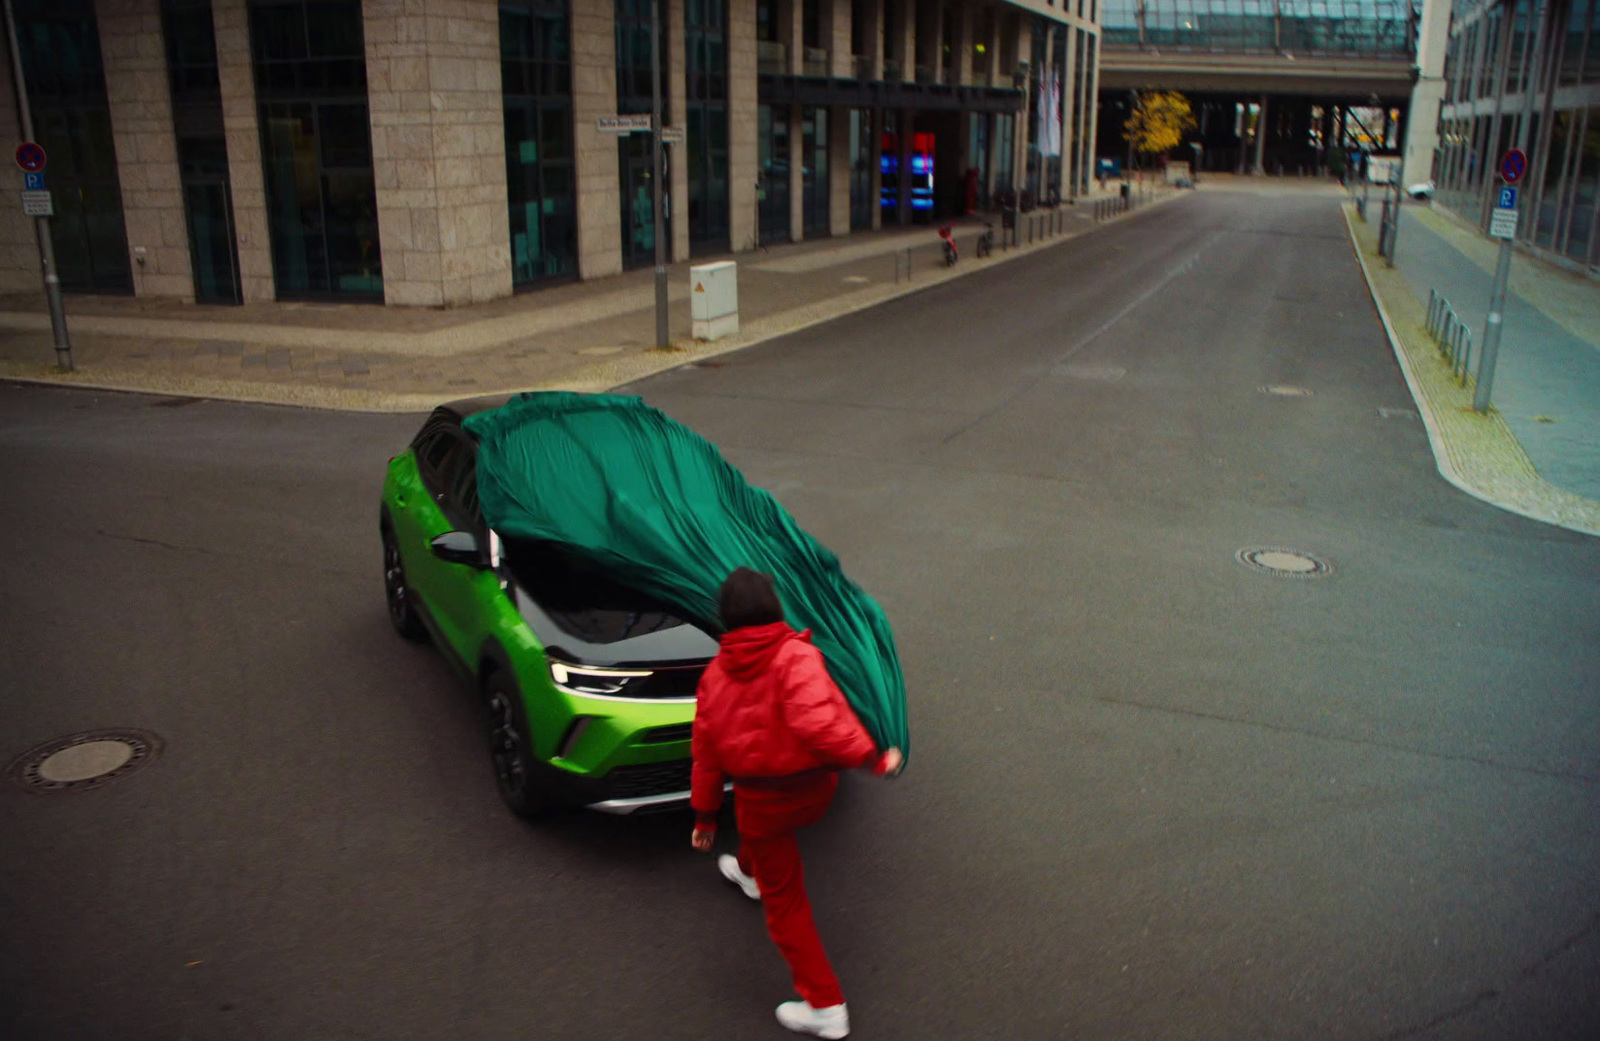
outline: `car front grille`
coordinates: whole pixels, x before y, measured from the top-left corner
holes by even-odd
[[[689,791],[692,761],[687,759],[657,763],[622,766],[612,770],[606,778],[611,798],[633,798]]]
[[[687,698],[696,696],[698,684],[706,665],[702,664],[684,667],[656,667],[649,676],[628,687],[627,696],[650,699]]]
[[[644,732],[639,739],[639,744],[652,744],[667,743],[690,740],[692,736],[692,723],[684,723],[653,728]]]

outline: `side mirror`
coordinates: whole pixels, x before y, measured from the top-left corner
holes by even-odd
[[[430,540],[430,546],[435,556],[448,563],[484,568],[488,566],[488,559],[474,535],[465,531],[449,531]]]

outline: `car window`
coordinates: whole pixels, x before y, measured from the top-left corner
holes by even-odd
[[[475,448],[468,444],[456,464],[450,492],[446,495],[445,512],[456,528],[482,534],[484,529],[477,489],[476,458]]]

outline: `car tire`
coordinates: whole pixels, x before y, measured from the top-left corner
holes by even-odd
[[[541,785],[540,766],[532,752],[532,742],[520,691],[513,676],[502,668],[486,676],[483,685],[484,726],[497,785],[503,799],[511,810],[520,816],[532,819],[547,815],[555,806],[555,802]]]
[[[385,526],[382,531],[383,555],[383,569],[386,603],[390,620],[398,634],[410,642],[425,642],[428,634],[413,601],[413,595],[406,582],[403,563],[395,536],[390,528]]]

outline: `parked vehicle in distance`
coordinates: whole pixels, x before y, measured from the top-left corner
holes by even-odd
[[[389,617],[400,635],[416,642],[430,639],[480,699],[493,770],[503,799],[518,814],[536,816],[565,805],[623,814],[684,806],[690,788],[690,737],[699,677],[719,647],[706,622],[689,619],[622,583],[558,543],[508,538],[486,526],[478,501],[476,443],[461,423],[468,415],[504,404],[504,398],[453,402],[434,411],[405,451],[390,460],[380,507],[384,584]]]

